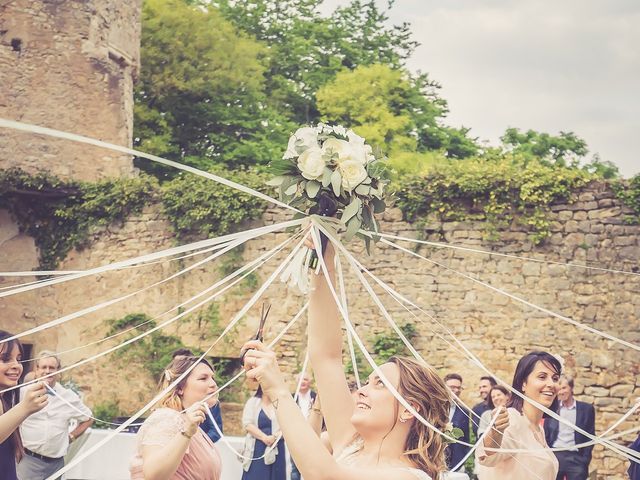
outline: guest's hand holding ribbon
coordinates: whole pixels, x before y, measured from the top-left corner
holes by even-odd
[[[506,408],[501,406],[494,410],[492,414],[495,416],[497,412],[497,417],[495,422],[493,428],[497,430],[498,432],[503,433],[509,425],[509,416],[508,412]]]
[[[244,366],[247,378],[258,380],[264,393],[273,401],[280,395],[284,394],[289,395],[290,393],[288,389],[278,365],[275,353],[267,347],[261,341],[253,340],[244,344],[242,348],[242,352],[246,352],[244,356]]]
[[[203,402],[199,402],[192,405],[184,411],[185,424],[184,431],[187,437],[192,437],[196,433],[200,424],[205,420],[207,407]]]
[[[28,388],[19,404],[23,409],[23,410],[29,414],[37,412],[43,408],[48,404],[48,398],[46,388],[44,382],[37,382]]]

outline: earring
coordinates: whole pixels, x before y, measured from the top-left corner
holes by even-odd
[[[407,419],[401,417],[400,420],[401,423],[406,423]]]

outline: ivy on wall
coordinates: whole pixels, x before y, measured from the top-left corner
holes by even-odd
[[[224,235],[232,232],[235,227],[248,219],[259,218],[266,207],[265,203],[257,198],[222,185],[205,178],[193,175],[181,175],[163,185],[162,200],[165,212],[171,221],[178,236],[182,238],[198,238]],[[265,178],[251,170],[224,171],[219,169],[215,169],[211,171],[230,180],[258,190],[265,190]]]
[[[385,363],[391,356],[406,356],[410,353],[403,341],[391,328],[375,335],[371,340],[372,346],[370,352],[378,364]],[[358,367],[358,371],[361,379],[365,379],[373,370],[357,346],[354,346],[354,351]],[[403,334],[410,343],[417,337],[418,333],[415,324],[411,323],[406,323],[399,327]],[[350,355],[348,354],[345,365],[345,372],[350,375],[354,374],[353,364]]]
[[[265,207],[265,203],[203,178],[191,175],[179,176],[171,181],[160,185],[154,177],[143,175],[135,178],[115,179],[93,183],[73,181],[64,181],[46,172],[41,172],[31,175],[18,168],[0,170],[0,208],[7,209],[18,224],[21,231],[34,238],[39,254],[39,269],[54,270],[73,248],[82,249],[88,245],[92,233],[99,227],[125,221],[130,215],[140,213],[145,205],[161,202],[178,238],[203,238],[223,235],[231,232],[247,219],[259,218]],[[222,173],[227,178],[257,188],[263,188],[264,182],[256,173],[247,171]]]
[[[54,269],[73,247],[80,249],[88,245],[92,233],[98,227],[125,221],[128,216],[139,213],[146,204],[160,203],[179,240],[220,236],[234,231],[247,220],[258,219],[267,205],[262,201],[198,176],[182,175],[160,185],[154,177],[144,175],[134,178],[109,180],[93,183],[61,180],[45,171],[32,175],[17,168],[0,170],[0,207],[8,210],[23,232],[34,238],[39,251],[41,269]],[[493,161],[484,158],[442,163],[424,175],[402,176],[395,179],[392,187],[396,192],[396,204],[409,222],[424,222],[433,215],[442,221],[478,220],[486,223],[486,240],[498,239],[498,231],[514,224],[528,229],[533,243],[540,244],[550,235],[550,206],[555,202],[568,200],[571,194],[596,178],[584,170],[547,165],[534,160],[523,162],[514,157],[509,161]],[[615,181],[611,184],[618,197],[637,214],[627,219],[632,224],[640,220],[640,175],[626,181]],[[266,193],[264,176],[253,170],[224,171],[217,168],[214,173]]]
[[[470,159],[464,161],[444,163],[423,176],[398,178],[395,182],[396,194],[396,204],[403,212],[405,219],[413,223],[434,215],[441,221],[479,220],[486,222],[486,240],[496,240],[498,230],[507,228],[513,223],[527,228],[534,243],[539,244],[550,235],[550,205],[560,200],[567,200],[573,191],[585,185],[594,178],[591,174],[579,169],[545,165],[537,161],[492,161],[485,159]]]
[[[157,187],[157,182],[149,176],[142,176],[137,178],[110,180],[94,183],[63,181],[46,172],[40,172],[32,176],[17,167],[0,171],[0,208],[6,208],[18,224],[22,232],[34,238],[40,254],[40,269],[55,269],[58,263],[63,260],[72,248],[81,248],[87,244],[92,227],[102,226],[123,221],[131,214],[139,213],[144,205],[153,200]]]
[[[628,224],[636,224],[640,223],[640,173],[627,181],[618,181],[613,184],[613,188],[616,195],[624,204],[633,210],[634,214],[629,216],[625,219]]]

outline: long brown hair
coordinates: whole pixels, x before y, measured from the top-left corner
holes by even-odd
[[[449,413],[451,402],[451,396],[444,382],[434,370],[428,366],[411,358],[394,356],[387,361],[398,366],[400,372],[398,390],[402,397],[417,410],[420,415],[430,423],[439,429],[444,430],[449,420]],[[433,479],[440,478],[440,474],[447,470],[445,458],[446,443],[442,436],[422,423],[418,419],[414,419],[405,444],[405,454],[417,468],[424,471]]]
[[[4,363],[8,363],[14,346],[18,347],[21,357],[24,353],[23,348],[18,339],[13,339],[0,345],[0,360]],[[19,402],[19,389],[15,389],[9,392],[0,393],[0,400],[2,404],[2,414],[5,413]],[[24,454],[23,444],[22,443],[19,428],[16,428],[9,438],[15,455],[16,462],[20,462]],[[13,336],[11,333],[0,330],[0,341]]]
[[[213,370],[213,368],[207,360],[203,359],[199,360],[199,357],[187,355],[176,355],[164,371],[160,379],[159,388],[160,391],[164,390],[179,377],[187,371],[190,367],[196,363],[201,363],[206,365]],[[167,407],[179,411],[183,409],[182,397],[177,393],[183,389],[191,373],[184,378],[158,402],[159,407]]]

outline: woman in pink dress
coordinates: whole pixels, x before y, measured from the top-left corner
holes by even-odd
[[[482,480],[502,480],[507,479],[530,480],[555,480],[559,468],[557,458],[547,445],[541,424],[543,413],[539,408],[513,394],[507,405],[510,408],[498,407],[499,413],[493,428],[489,431],[475,453],[477,462],[482,466]],[[547,408],[556,411],[557,394],[561,372],[561,364],[554,356],[546,352],[531,352],[520,359],[515,372],[512,387],[526,396]],[[491,451],[492,448],[509,450],[514,449],[525,451],[518,453]]]
[[[206,410],[217,402],[217,398],[213,396],[208,407],[203,401],[205,397],[214,393],[217,389],[213,369],[207,361],[193,356],[176,356],[164,372],[160,388],[164,390],[197,361],[197,364],[185,378],[159,402],[160,406],[147,419],[138,432],[136,453],[131,463],[131,480],[219,480],[221,473],[221,458],[214,444],[199,426],[205,419]]]

